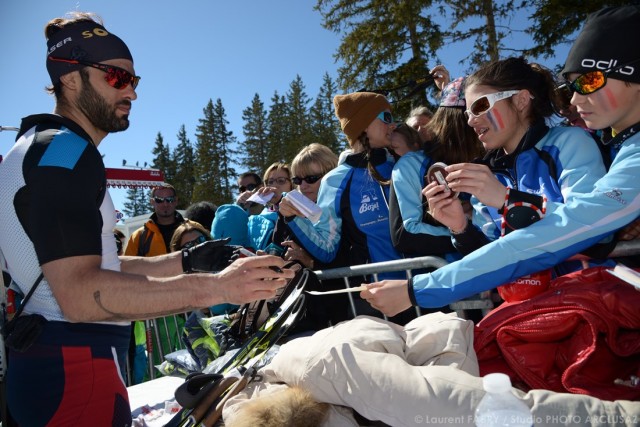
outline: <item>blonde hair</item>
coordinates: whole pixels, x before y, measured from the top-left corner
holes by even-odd
[[[285,163],[281,162],[276,162],[272,164],[271,164],[266,170],[263,177],[263,183],[266,185],[267,180],[271,173],[275,172],[277,170],[281,170],[285,171],[288,177],[291,178],[291,171],[289,165]]]
[[[318,143],[313,143],[302,148],[292,161],[291,166],[292,175],[300,177],[317,173],[311,170],[313,164],[320,166],[322,176],[336,167],[338,163],[338,156],[330,149],[326,146]]]

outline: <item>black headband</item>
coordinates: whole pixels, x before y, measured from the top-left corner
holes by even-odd
[[[108,32],[103,26],[93,21],[81,21],[66,26],[51,36],[47,43],[47,69],[53,84],[59,82],[61,76],[84,67],[83,65],[48,60],[49,56],[66,59],[81,60],[95,62],[100,62],[112,59],[125,59],[133,61],[130,51],[124,42],[117,36]]]

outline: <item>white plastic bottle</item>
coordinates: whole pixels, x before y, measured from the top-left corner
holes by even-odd
[[[533,426],[533,418],[529,408],[526,404],[514,395],[511,390],[511,382],[507,375],[501,373],[487,374],[483,379],[483,387],[486,393],[480,402],[475,412],[475,423],[477,427],[529,427]]]

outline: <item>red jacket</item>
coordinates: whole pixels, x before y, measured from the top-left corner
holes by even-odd
[[[475,328],[475,346],[482,376],[492,372],[504,372],[510,376],[514,385],[524,389],[542,389],[588,395],[607,400],[640,400],[640,384],[634,384],[633,377],[640,377],[640,292],[632,286],[608,273],[603,266],[577,272],[554,280],[547,292],[522,302],[506,303],[489,313]]]

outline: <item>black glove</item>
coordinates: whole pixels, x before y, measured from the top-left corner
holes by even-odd
[[[196,246],[182,250],[182,259],[183,271],[187,273],[196,272],[207,272],[220,271],[227,267],[233,261],[232,258],[237,247],[227,244],[231,239],[227,238],[203,242]]]

